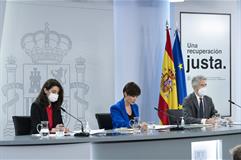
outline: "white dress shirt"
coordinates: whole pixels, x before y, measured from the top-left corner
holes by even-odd
[[[198,96],[195,92],[195,94],[198,102],[198,106],[200,106],[200,97],[202,99],[203,105],[203,113],[205,113],[205,107],[204,103],[203,99],[204,101],[203,97]],[[202,120],[201,118],[201,123],[204,124],[206,124],[206,119],[204,117]]]

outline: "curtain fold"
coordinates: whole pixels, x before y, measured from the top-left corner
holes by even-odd
[[[1,43],[3,30],[4,22],[5,12],[6,4],[6,0],[1,0],[0,3],[0,50],[1,48]]]
[[[115,45],[115,99],[116,101],[123,97],[122,90],[123,86],[129,81],[133,81],[140,85],[142,93],[137,102],[140,105],[141,119],[148,122],[159,121],[156,111],[154,109],[158,104],[160,85],[161,70],[162,58],[165,46],[165,25],[167,20],[169,21],[170,2],[161,0],[159,1],[155,0],[145,1],[138,0],[132,1],[122,1],[114,0],[114,23]]]
[[[1,46],[2,36],[4,23],[5,11],[6,4],[6,0],[1,0],[0,3],[0,62],[2,62],[2,58],[1,54],[2,56],[1,50],[1,48],[2,44]],[[2,82],[2,76],[3,78],[1,71],[0,73],[0,82]],[[2,125],[0,125],[0,135],[2,135],[1,130],[2,132]],[[0,115],[2,115],[2,109],[0,106]],[[3,121],[2,116],[0,116],[0,122],[1,122]],[[2,97],[0,97],[0,102],[2,102]]]

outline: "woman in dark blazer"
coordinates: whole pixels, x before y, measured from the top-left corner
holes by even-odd
[[[129,121],[135,118],[133,117],[139,117],[139,113],[138,106],[135,102],[137,98],[141,93],[141,91],[138,85],[133,82],[128,82],[123,89],[123,93],[124,97],[120,101],[115,104],[111,106],[110,110],[112,119],[113,128],[128,127],[128,128],[131,127],[129,122],[131,122]]]
[[[49,127],[50,132],[55,132],[55,126],[59,124],[63,124],[60,107],[61,107],[63,100],[63,89],[61,85],[57,80],[53,79],[50,79],[46,81],[41,90],[40,93],[36,99],[32,104],[31,109],[31,133],[34,134],[38,133],[36,126],[42,122],[40,121],[48,121]]]

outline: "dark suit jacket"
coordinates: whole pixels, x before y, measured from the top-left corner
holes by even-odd
[[[48,118],[46,108],[48,106],[44,106],[44,104],[40,102],[36,101],[32,103],[31,110],[31,133],[34,134],[38,133],[37,129],[36,128],[37,124],[41,123],[41,121],[48,121]],[[53,107],[53,128],[55,128],[57,124],[63,124],[61,113],[61,110],[59,108]]]
[[[114,105],[112,105],[110,109],[112,120],[113,128],[128,127],[130,127],[129,118],[125,108],[125,105],[124,98],[118,102]],[[137,104],[133,104],[131,105],[132,111],[135,117],[139,117],[138,105]]]
[[[183,106],[185,121],[185,123],[189,124],[192,123],[201,123],[201,118],[197,118],[198,116],[199,107],[197,98],[194,92],[187,97],[184,99]],[[211,98],[207,96],[205,96],[203,97],[204,109],[204,117],[202,117],[207,119],[210,118],[217,113],[216,109],[215,108]]]

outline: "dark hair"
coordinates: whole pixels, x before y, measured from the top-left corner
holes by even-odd
[[[137,84],[133,82],[130,82],[126,84],[123,89],[123,94],[125,91],[127,95],[130,96],[139,96],[141,94],[141,90]]]
[[[239,145],[235,147],[231,150],[233,156],[233,160],[240,160],[241,158],[241,145]]]
[[[52,102],[51,105],[54,107],[61,107],[63,100],[63,96],[64,92],[62,87],[60,83],[55,79],[50,79],[46,81],[43,86],[40,92],[40,93],[36,99],[38,101],[44,104],[44,108],[45,107],[49,104],[48,98],[45,92],[44,93],[44,88],[47,88],[45,89],[50,90],[52,87],[57,86],[59,89],[59,94],[58,92],[59,96],[58,99],[56,102]]]

